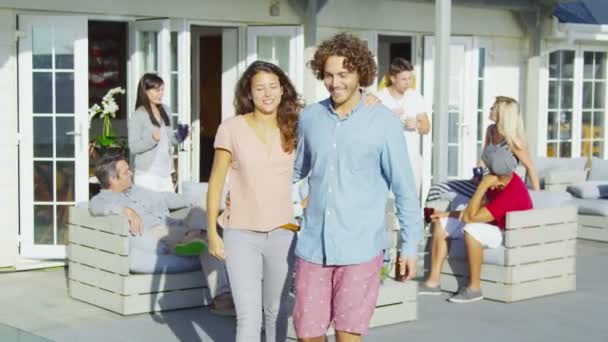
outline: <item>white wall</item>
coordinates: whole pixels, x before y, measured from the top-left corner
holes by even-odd
[[[353,29],[399,31],[422,32],[432,33],[434,29],[435,3],[424,3],[401,1],[336,0],[331,0],[320,13],[318,20],[319,26],[333,27],[346,30]],[[516,16],[511,11],[453,6],[452,13],[452,34],[461,35],[475,35],[481,33],[493,36],[501,36],[520,37],[524,34]]]
[[[484,96],[485,103],[490,105],[495,96],[509,96],[521,101],[522,93],[522,75],[525,67],[527,51],[523,49],[524,45],[521,39],[513,38],[485,37],[491,42],[487,52],[486,71],[486,80],[487,84]]]
[[[56,11],[70,13],[91,13],[107,15],[163,17],[236,22],[243,21],[261,24],[265,23],[284,24],[293,24],[300,23],[301,19],[287,2],[287,0],[280,0],[280,15],[275,17],[270,16],[270,0],[175,0],[171,1],[161,0],[132,0],[116,1],[80,0],[0,0],[0,7],[30,10]]]
[[[18,166],[17,143],[17,123],[18,119],[17,110],[17,74],[15,28],[16,28],[14,11],[0,9],[0,101],[3,113],[0,117],[0,166],[0,187],[2,195],[0,197],[0,216],[2,220],[0,227],[0,267],[14,266],[17,254],[18,210]]]

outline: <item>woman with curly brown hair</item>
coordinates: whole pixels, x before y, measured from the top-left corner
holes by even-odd
[[[289,286],[289,277],[293,256],[294,232],[280,227],[292,221],[293,207],[291,198],[293,167],[295,156],[298,115],[303,106],[291,82],[281,69],[271,63],[255,61],[244,73],[237,84],[235,94],[235,104],[236,116],[223,122],[218,129],[215,142],[215,154],[207,193],[208,236],[210,253],[221,260],[225,258],[237,315],[237,341],[260,341],[263,311],[264,315],[266,341],[284,341],[286,337],[288,312],[285,301]],[[218,216],[222,191],[229,169],[230,173],[230,208],[223,212],[218,221],[223,228],[223,241],[217,230]]]
[[[411,279],[416,273],[417,245],[422,233],[421,209],[418,204],[407,148],[400,120],[384,105],[365,106],[360,89],[372,84],[376,71],[376,65],[371,52],[360,39],[350,34],[342,33],[322,43],[318,48],[310,65],[317,78],[323,82],[330,94],[329,98],[307,107],[300,116],[298,127],[298,143],[294,173],[296,181],[309,175],[309,197],[296,248],[296,302],[294,310],[294,323],[299,341],[324,341],[328,326],[333,323],[338,341],[359,341],[367,331],[376,304],[380,283],[380,273],[386,241],[384,218],[389,189],[394,193],[402,240],[400,266],[403,279]]]

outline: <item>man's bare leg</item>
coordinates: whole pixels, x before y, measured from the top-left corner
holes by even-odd
[[[431,254],[431,267],[430,272],[425,284],[430,287],[439,287],[441,270],[448,253],[448,247],[447,234],[439,221],[436,221],[433,225],[433,236]]]
[[[355,334],[342,331],[336,331],[336,341],[339,342],[358,342],[362,341],[361,336],[360,334]]]
[[[472,290],[479,291],[480,289],[480,276],[483,259],[483,247],[479,241],[472,237],[469,233],[465,231],[464,237],[467,253],[470,274],[469,283],[468,287]]]

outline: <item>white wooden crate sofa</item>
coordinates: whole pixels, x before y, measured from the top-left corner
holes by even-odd
[[[123,315],[127,315],[207,305],[211,300],[205,284],[205,279],[201,271],[178,273],[136,274],[131,273],[129,267],[129,223],[125,216],[92,217],[89,213],[88,208],[70,207],[68,256],[69,262],[69,293],[71,297]],[[175,218],[186,217],[187,208],[171,214]]]
[[[578,239],[582,239],[608,242],[608,199],[599,197],[599,192],[592,188],[601,185],[608,185],[608,160],[592,157],[588,169],[584,168],[588,158],[539,158],[535,161],[544,190],[554,193],[559,192],[565,193],[567,191],[572,195],[567,205],[572,205],[578,207],[579,221]],[[556,202],[557,197],[545,197],[548,202]]]
[[[503,246],[493,250],[485,249],[481,277],[481,287],[485,298],[503,302],[510,302],[575,290],[576,286],[576,264],[577,212],[576,207],[566,207],[562,208],[538,209],[508,213]],[[452,249],[442,271],[441,280],[441,287],[443,291],[454,292],[468,283],[468,267],[463,240],[452,241]]]

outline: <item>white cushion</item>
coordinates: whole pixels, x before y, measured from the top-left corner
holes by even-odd
[[[591,161],[591,167],[588,180],[595,181],[603,180],[608,181],[608,160],[601,159],[599,158],[593,157]]]

